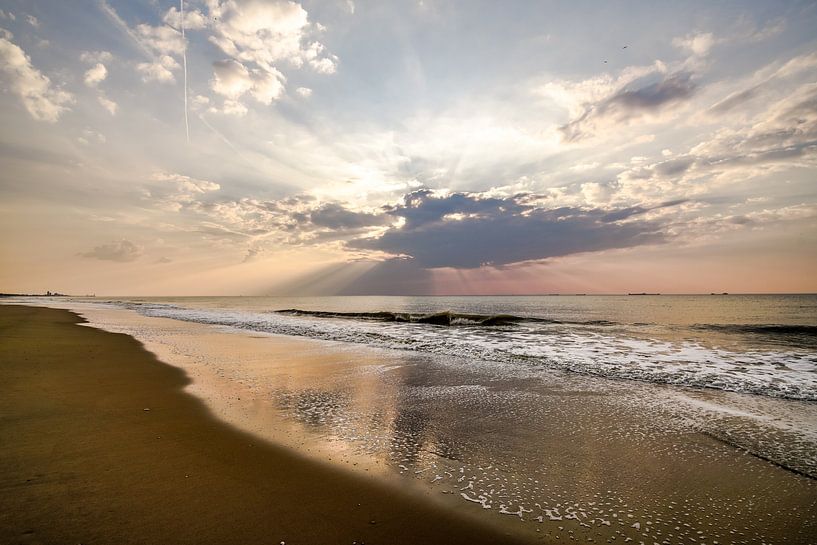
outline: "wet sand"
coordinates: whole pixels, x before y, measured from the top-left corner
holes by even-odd
[[[77,326],[81,319],[65,310],[0,305],[0,543],[220,543],[392,544],[407,543],[515,543],[515,539],[466,516],[455,515],[418,496],[403,493],[381,482],[306,459],[285,448],[273,446],[214,419],[203,403],[182,390],[190,383],[184,373],[159,361],[130,336]]]

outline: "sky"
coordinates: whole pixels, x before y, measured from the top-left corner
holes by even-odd
[[[108,295],[223,295],[444,294],[817,292],[817,2],[558,2],[404,1],[120,0],[0,0],[0,292],[45,292]]]

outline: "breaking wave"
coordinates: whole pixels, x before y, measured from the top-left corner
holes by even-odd
[[[613,322],[602,320],[578,321],[568,321],[543,318],[518,316],[510,314],[500,314],[486,315],[446,311],[431,313],[411,313],[386,311],[370,312],[349,312],[315,311],[296,309],[284,309],[275,311],[279,314],[321,318],[331,318],[386,322],[424,324],[444,326],[508,326],[526,322],[545,324],[604,325],[614,325]]]
[[[274,311],[187,308],[160,304],[128,305],[142,314],[275,334],[291,335],[323,340],[358,343],[380,348],[406,350],[497,364],[496,372],[506,375],[539,367],[596,376],[702,388],[710,388],[783,398],[817,401],[817,357],[813,349],[797,342],[776,342],[766,347],[720,348],[701,344],[694,335],[695,327],[687,329],[683,339],[674,341],[651,336],[654,327],[647,324],[625,324],[602,321],[567,322],[502,314],[363,312],[338,312],[289,309]],[[734,330],[737,338],[756,333]],[[779,335],[779,329],[771,329],[773,335]]]

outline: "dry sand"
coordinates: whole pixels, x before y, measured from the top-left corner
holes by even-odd
[[[160,362],[129,336],[76,326],[82,319],[64,310],[3,305],[0,311],[0,543],[165,543],[282,543],[330,544],[515,543],[515,539],[469,518],[449,513],[418,497],[403,494],[382,484],[307,460],[288,450],[272,446],[213,419],[202,403],[182,390],[189,382],[184,372]]]

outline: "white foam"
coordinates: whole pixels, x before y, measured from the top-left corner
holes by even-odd
[[[663,340],[636,338],[620,333],[606,333],[560,325],[464,329],[400,323],[380,323],[219,309],[198,309],[156,304],[124,304],[145,315],[222,325],[248,330],[370,345],[383,348],[408,350],[472,358],[490,362],[510,364],[501,368],[504,375],[524,367],[538,366],[606,377],[718,389],[805,400],[817,400],[817,362],[814,354],[803,350],[772,351],[753,350],[741,351],[708,347],[692,341],[671,342]]]

